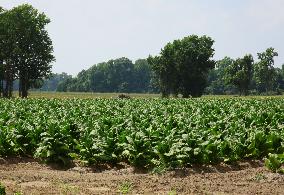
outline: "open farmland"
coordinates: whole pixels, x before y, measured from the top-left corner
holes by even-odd
[[[130,165],[149,168],[160,167],[182,167],[197,163],[209,163],[234,161],[246,158],[257,159],[264,157],[269,153],[284,153],[283,141],[284,133],[284,99],[241,99],[233,98],[231,99],[192,99],[187,100],[175,99],[140,99],[125,100],[115,99],[71,99],[65,100],[53,99],[1,100],[0,123],[1,127],[0,146],[0,154],[5,156],[16,155],[27,155],[47,161],[67,164],[69,160],[74,159],[83,161],[89,164],[126,162]]]
[[[135,170],[148,170],[156,172],[178,168],[191,168],[196,166],[214,166],[226,163],[231,164],[236,161],[248,161],[257,160],[252,169],[248,169],[249,173],[242,171],[236,173],[239,182],[242,174],[248,175],[242,179],[257,181],[267,178],[276,182],[272,186],[276,187],[276,194],[284,182],[283,176],[265,171],[262,160],[270,153],[283,154],[284,150],[284,98],[211,98],[189,99],[51,99],[35,99],[22,99],[0,100],[0,154],[4,159],[1,163],[10,162],[10,157],[18,156],[32,158],[45,162],[71,166],[73,162],[92,167],[120,167],[131,167]],[[147,192],[147,187],[149,180],[157,180],[157,188],[151,186],[148,192],[155,191],[162,193],[170,192],[169,186],[177,185],[174,189],[181,193],[206,193],[212,190],[209,184],[201,189],[188,190],[186,180],[171,180],[172,176],[161,176],[168,184],[159,182],[161,178],[142,174],[138,179],[136,174],[132,175],[127,172],[122,179],[113,178],[113,172],[107,172],[98,177],[109,177],[109,182],[116,181],[111,185],[96,183],[101,186],[105,185],[114,190],[109,192],[117,192],[122,181],[133,182],[130,187],[139,186],[136,192]],[[34,176],[30,177],[26,175],[32,163],[15,165],[12,159],[12,165],[4,165],[1,169],[1,180],[14,189],[25,189],[20,182],[33,181]],[[73,172],[61,173],[48,169],[43,165],[37,165],[31,170],[40,173],[39,168],[45,174],[49,170],[52,174],[38,177],[54,182],[48,185],[56,185],[66,190],[62,185],[75,182],[74,176],[68,175]],[[214,178],[235,178],[229,170],[238,170],[238,168],[222,168],[224,173],[206,173],[214,185],[218,186],[218,180],[214,181]],[[191,182],[195,181],[194,177],[204,179],[202,175],[204,170],[200,167],[194,174],[202,174],[197,176],[189,175]],[[226,189],[215,188],[213,192],[226,192]],[[259,189],[261,193],[266,191],[256,185],[255,190]],[[235,188],[229,188],[227,192],[233,192]],[[54,174],[55,181],[48,177]],[[167,190],[161,192],[158,186]],[[233,185],[236,181],[227,181]],[[82,186],[74,184],[80,190]],[[82,194],[87,193],[93,194],[83,190]],[[256,191],[246,191],[251,194]],[[47,188],[49,193],[51,188]]]
[[[78,98],[83,99],[100,98],[104,98],[108,99],[112,98],[116,98],[122,93],[103,93],[83,92],[53,92],[47,91],[49,92],[39,91],[31,91],[30,95],[29,93],[29,98],[45,98],[52,99],[50,98],[65,99],[69,99]],[[146,94],[140,93],[127,93],[127,95],[131,96],[131,97],[140,99],[145,98],[159,98],[160,96],[160,94],[156,94],[144,93]],[[18,96],[18,92],[14,92],[13,94],[16,98]]]

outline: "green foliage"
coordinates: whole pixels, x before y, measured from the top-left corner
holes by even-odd
[[[75,78],[69,78],[61,82],[58,86],[57,91],[71,91],[86,92],[90,91],[95,92],[119,92],[123,93],[136,92],[150,92],[155,90],[152,83],[153,78],[150,67],[146,59],[141,59],[137,60],[134,64],[128,59],[123,57],[124,58],[120,58],[97,64],[86,70],[81,71]]]
[[[284,169],[282,168],[281,167],[284,162],[284,153],[282,154],[270,154],[272,153],[269,154],[267,159],[265,159],[265,166],[270,170],[274,172],[283,173],[284,175]]]
[[[282,66],[282,69],[274,67],[274,58],[279,54],[272,48],[268,48],[264,53],[258,53],[258,61],[253,64],[253,60],[251,55],[247,55],[243,58],[234,60],[227,57],[219,61],[217,61],[215,69],[210,71],[208,79],[209,84],[206,90],[206,94],[237,94],[238,91],[242,95],[248,94],[248,89],[251,94],[258,95],[281,95],[284,90],[284,66]]]
[[[75,159],[91,164],[126,162],[134,166],[160,170],[177,167],[185,167],[195,163],[205,164],[209,163],[228,162],[246,158],[261,159],[271,153],[282,154],[284,150],[283,140],[284,134],[284,100],[279,98],[247,99],[231,98],[189,99],[101,99],[26,99],[0,100],[0,156],[23,155],[29,155],[50,162],[55,162],[67,165],[71,160]]]
[[[261,53],[258,53],[258,57],[260,61],[255,65],[255,71],[254,78],[255,76],[256,85],[259,91],[266,92],[272,91],[276,84],[276,79],[277,75],[274,66],[273,68],[274,62],[274,57],[278,56],[278,53],[274,51],[274,48],[268,48],[265,52]]]
[[[226,57],[221,60],[217,61],[216,64],[215,69],[213,69],[209,71],[208,80],[209,85],[208,86],[206,89],[206,93],[209,94],[218,94],[218,95],[222,94],[230,93],[234,93],[234,86],[227,83],[226,82],[226,69],[233,64],[234,60],[228,57]]]
[[[42,86],[38,89],[36,90],[45,91],[57,91],[55,90],[60,89],[59,91],[63,91],[65,90],[59,88],[64,86],[61,85],[60,87],[60,84],[68,79],[72,78],[72,76],[67,74],[67,73],[64,72],[60,74],[56,73],[51,74],[48,78],[44,80]],[[32,89],[35,90],[37,89]]]
[[[237,87],[239,91],[240,95],[248,95],[249,87],[251,83],[253,74],[253,59],[252,55],[247,55],[242,58],[243,59],[238,59],[233,62],[232,64],[227,67],[226,66],[225,75],[225,81],[229,84],[231,84]]]
[[[130,193],[130,192],[132,189],[133,188],[132,183],[128,182],[130,181],[127,181],[123,182],[121,185],[120,183],[119,189],[119,193],[123,194],[127,194]]]
[[[30,5],[26,4],[23,4],[0,14],[0,57],[1,61],[5,62],[4,70],[5,76],[5,80],[8,84],[5,90],[4,97],[11,97],[13,82],[15,78],[19,78],[20,87],[19,88],[20,97],[27,97],[28,90],[33,87],[38,87],[42,84],[42,79],[46,78],[50,74],[51,68],[51,64],[54,60],[54,56],[52,55],[53,49],[52,42],[45,27],[50,23],[49,19],[44,13],[40,13]]]
[[[21,192],[15,192],[14,195],[23,195],[23,193]]]
[[[175,189],[172,189],[169,193],[168,191],[168,195],[177,195],[177,193]]]
[[[190,96],[197,97],[201,96],[206,86],[207,79],[209,70],[214,68],[215,62],[211,59],[214,54],[214,49],[212,48],[214,41],[210,37],[204,36],[199,37],[195,35],[191,35],[180,40],[176,40],[171,43],[169,43],[161,50],[160,55],[155,57],[149,56],[148,61],[157,77],[158,77],[160,90],[164,96],[167,96],[172,93],[175,97],[180,92],[185,98]]]
[[[265,175],[261,173],[257,173],[254,179],[254,180],[259,182],[259,181],[267,179],[267,177]]]
[[[5,187],[0,183],[0,195],[6,195]]]

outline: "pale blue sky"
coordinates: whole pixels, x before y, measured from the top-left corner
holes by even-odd
[[[49,33],[53,41],[56,60],[53,67],[54,72],[65,72],[75,75],[83,69],[87,69],[94,64],[114,58],[127,57],[133,60],[140,58],[145,58],[150,54],[155,56],[166,43],[192,34],[205,35],[211,36],[215,41],[215,54],[214,59],[220,59],[226,56],[237,58],[251,52],[255,57],[257,52],[261,52],[270,47],[274,47],[280,55],[276,60],[276,65],[279,66],[284,63],[284,0],[1,0],[0,5],[8,9],[26,2],[48,15],[52,21],[48,28]]]

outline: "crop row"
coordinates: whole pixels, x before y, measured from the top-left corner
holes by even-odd
[[[271,153],[280,154],[284,152],[284,99],[240,99],[236,98],[226,99],[215,99],[133,99],[129,100],[117,99],[69,99],[65,100],[53,99],[0,100],[0,156],[9,156],[13,155],[30,156],[47,161],[67,164],[73,158],[90,164],[126,162],[132,165],[142,167],[182,167],[197,163],[210,163],[234,161],[247,158],[252,159],[260,159]]]

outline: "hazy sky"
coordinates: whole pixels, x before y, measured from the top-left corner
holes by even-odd
[[[75,75],[83,69],[87,69],[94,64],[118,57],[127,57],[132,60],[146,57],[150,54],[155,56],[166,43],[193,34],[211,36],[215,41],[215,54],[214,59],[220,59],[226,56],[235,57],[241,57],[247,53],[252,53],[255,57],[257,52],[261,52],[270,47],[274,47],[280,55],[276,60],[276,65],[279,66],[284,63],[284,0],[1,0],[0,5],[8,9],[26,2],[48,15],[52,21],[48,28],[49,33],[53,41],[56,60],[52,70],[57,73],[64,72]]]

